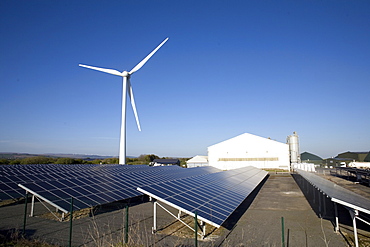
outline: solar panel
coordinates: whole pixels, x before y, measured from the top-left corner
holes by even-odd
[[[46,181],[58,179],[87,177],[91,176],[95,176],[98,174],[104,174],[108,173],[111,174],[149,169],[151,168],[146,165],[116,165],[118,164],[110,165],[99,165],[95,164],[91,165],[61,165],[52,164],[48,165],[23,165],[7,166],[8,169],[2,168],[6,171],[4,176],[0,176],[0,200],[20,198],[24,196],[24,189],[18,186],[18,184],[24,184],[33,182],[37,183],[41,181]],[[17,174],[15,175],[9,175],[11,174]]]
[[[130,198],[143,194],[136,190],[137,187],[147,185],[193,176],[196,176],[219,171],[218,169],[211,167],[207,167],[191,168],[187,169],[176,166],[151,167],[147,166],[139,169],[132,169],[136,166],[126,166],[120,165],[123,171],[119,172],[115,169],[113,173],[111,169],[106,169],[87,177],[85,176],[64,179],[40,181],[18,185],[22,188],[56,207],[64,212],[68,212],[70,205],[70,198],[74,197],[74,209],[81,209],[112,202]]]
[[[157,200],[165,203],[184,212],[193,216],[197,213],[199,219],[216,227],[220,227],[223,223],[258,185],[265,177],[269,173],[254,167],[246,167],[242,168],[214,173],[211,173],[200,176],[181,179],[148,186],[139,187],[138,190],[148,195]]]
[[[363,212],[370,215],[370,199],[366,198],[344,188],[332,182],[313,173],[308,172],[301,170],[297,170],[298,175],[299,174],[309,182],[313,185],[318,188],[324,193],[332,199],[332,201],[336,202],[343,205]]]
[[[124,165],[110,164],[106,165],[90,164],[85,165],[81,164],[73,165],[42,164],[38,165],[0,165],[0,200],[15,199],[20,198],[24,196],[24,189],[20,188],[17,184],[24,184],[32,182],[46,181],[50,180],[70,178],[89,177],[101,173],[101,174],[109,172],[110,174],[126,172],[134,170],[135,171],[149,169],[148,165]]]

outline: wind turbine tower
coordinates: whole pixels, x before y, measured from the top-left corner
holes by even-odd
[[[126,109],[127,95],[129,96],[135,117],[139,132],[141,129],[137,112],[134,97],[132,86],[130,81],[131,75],[140,69],[154,54],[157,50],[161,48],[168,39],[167,38],[159,45],[148,55],[129,72],[126,71],[120,72],[116,70],[96,67],[80,64],[79,66],[91,69],[96,70],[110,74],[120,76],[123,78],[122,89],[122,102],[121,129],[120,133],[119,164],[126,164]]]

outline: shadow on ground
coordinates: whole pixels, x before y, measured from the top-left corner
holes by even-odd
[[[254,200],[263,186],[268,179],[270,175],[267,175],[261,182],[252,192],[225,221],[222,226],[226,228],[227,230],[231,230],[248,209],[251,205]]]

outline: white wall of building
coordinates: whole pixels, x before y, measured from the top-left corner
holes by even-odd
[[[234,169],[249,166],[253,166],[262,169],[279,169],[290,170],[289,146],[287,144],[279,142],[247,133],[238,136],[214,145],[209,147],[208,148],[208,161],[210,166],[213,166],[219,169],[226,170]]]
[[[202,156],[198,155],[185,162],[187,163],[187,167],[190,168],[195,167],[208,166],[208,157],[206,156]]]

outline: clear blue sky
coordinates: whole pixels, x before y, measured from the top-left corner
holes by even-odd
[[[18,1],[2,0],[0,6],[0,152],[65,153],[112,155],[118,156],[121,106],[121,78],[79,67],[79,63],[121,70],[130,70],[166,37],[171,38],[131,80],[134,90],[142,131],[138,132],[131,108],[127,110],[127,153],[132,156],[153,153],[159,156],[180,156],[189,157],[199,154],[207,155],[207,147],[246,132],[284,142],[294,130],[300,135],[300,149],[327,158],[346,151],[370,151],[370,1],[213,1],[66,1]]]

